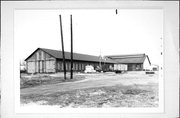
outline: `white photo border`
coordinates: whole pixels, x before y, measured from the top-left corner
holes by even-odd
[[[102,109],[96,108],[60,108],[56,106],[48,106],[42,105],[36,106],[30,105],[25,107],[20,104],[20,84],[19,61],[19,52],[15,49],[17,48],[21,45],[16,43],[19,41],[15,41],[19,39],[16,39],[14,37],[14,83],[15,89],[14,87],[15,93],[15,109],[16,113],[56,113],[106,113],[104,112],[109,113],[160,113],[164,112],[164,99],[163,101],[164,95],[164,89],[163,82],[164,84],[163,75],[163,69],[160,68],[163,68],[163,55],[161,55],[160,63],[159,64],[159,69],[158,85],[159,97],[158,95],[159,100],[158,107],[144,108],[140,107],[139,109],[138,107],[132,108],[108,108],[108,110],[107,112],[107,108],[100,108]],[[16,10],[15,8],[14,12],[24,10],[43,10],[41,9],[20,9]],[[150,8],[147,10],[161,10],[163,15],[163,9],[156,9]],[[161,52],[158,53],[160,54],[162,52],[163,54],[163,46],[161,47],[159,46],[161,49]],[[158,39],[161,40],[161,45],[163,45],[163,40],[164,39]],[[142,9],[138,7],[136,8],[132,8],[135,9]],[[47,9],[50,10],[55,10],[53,9]],[[97,9],[91,9],[94,10],[99,10]],[[110,9],[108,10],[113,10],[114,9]],[[107,10],[108,9],[105,9],[103,10]],[[118,9],[121,10],[121,8]],[[129,8],[128,8],[126,9],[131,9]],[[83,9],[81,10],[86,10],[84,9]],[[125,9],[124,7],[123,9]],[[14,16],[15,18],[15,15]],[[163,27],[162,28],[163,30]]]
[[[88,2],[80,1],[76,1],[74,2],[70,1],[64,2],[66,1],[47,1],[25,2],[7,2],[3,1],[1,5],[2,5],[2,48],[1,46],[2,54],[2,98],[2,116],[5,117],[10,118],[10,116],[17,118],[23,116],[18,113],[22,113],[23,109],[19,110],[18,106],[19,96],[20,94],[16,91],[19,87],[19,81],[17,81],[19,76],[16,70],[20,68],[16,65],[18,65],[20,60],[16,60],[16,54],[14,48],[15,41],[14,40],[14,10],[21,9],[65,9],[138,9],[164,9],[164,40],[163,44],[164,44],[163,54],[164,62],[162,63],[164,75],[159,74],[165,78],[161,80],[162,85],[158,87],[164,91],[165,91],[164,97],[161,102],[162,102],[161,109],[149,111],[149,109],[145,110],[145,108],[133,111],[133,108],[129,113],[129,108],[119,111],[115,108],[110,108],[112,112],[107,112],[107,110],[93,109],[89,110],[89,107],[85,110],[84,108],[78,111],[72,109],[72,111],[68,109],[60,112],[53,109],[50,113],[61,113],[52,115],[56,117],[69,115],[72,117],[76,116],[78,113],[80,117],[81,116],[90,114],[94,113],[95,117],[99,117],[98,114],[102,114],[101,118],[108,115],[102,115],[105,114],[110,114],[116,116],[123,116],[130,117],[134,116],[141,117],[149,116],[153,115],[154,117],[161,116],[170,115],[174,117],[178,117],[177,107],[178,103],[178,98],[177,100],[176,95],[178,96],[179,91],[178,87],[179,83],[178,81],[179,65],[179,60],[178,37],[179,36],[176,27],[173,27],[178,23],[178,19],[173,23],[170,22],[170,18],[168,19],[170,12],[177,12],[178,6],[178,2],[159,2],[143,1],[145,2],[139,1],[112,1],[114,2],[106,1],[86,1]],[[172,101],[170,102],[174,105],[172,113],[168,113],[169,106],[172,107],[169,103],[169,97]],[[44,116],[49,117],[53,114],[47,114],[45,115],[41,114],[33,115],[33,117],[42,117]],[[175,59],[172,67],[169,63],[173,61],[167,56],[170,55]],[[34,111],[33,113],[47,113],[45,110],[40,108],[41,112]],[[32,113],[33,109],[29,112],[25,111],[23,115],[28,117],[28,113]],[[174,90],[172,96],[167,97],[167,93],[171,95],[169,90]],[[172,75],[172,83],[167,79]],[[171,14],[173,18],[177,18],[177,14],[173,15]],[[168,27],[171,27],[170,32],[172,33],[168,33]],[[4,70],[7,69],[10,74],[7,74],[7,71]],[[165,102],[165,112],[163,105]],[[173,46],[171,50],[168,49]],[[168,91],[168,93],[165,92]]]

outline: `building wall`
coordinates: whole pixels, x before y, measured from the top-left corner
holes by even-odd
[[[35,61],[28,61],[27,64],[27,72],[30,73],[35,73]]]
[[[37,50],[31,57],[26,60],[27,64],[27,72],[30,73],[43,73],[60,72],[64,71],[63,62],[63,60],[61,59],[57,59],[53,57],[45,52],[41,50]],[[91,65],[95,68],[93,69],[96,69],[98,65],[99,67],[99,62],[81,61],[77,60],[73,60],[73,71],[84,71],[86,66],[89,65]],[[71,69],[71,64],[70,60],[66,60],[66,71],[70,71]],[[109,66],[113,67],[113,64],[103,63],[101,63],[101,65],[105,64],[106,66],[111,67]]]
[[[142,71],[143,69],[143,64],[141,63],[131,63],[127,64],[128,66],[128,71]]]
[[[151,66],[146,56],[143,66],[143,69],[146,70],[151,70]]]
[[[56,70],[56,66],[55,68],[56,63],[56,59],[51,56],[43,51],[39,50],[31,56],[26,62],[27,62],[27,72],[30,73],[42,73],[55,72]]]
[[[88,65],[92,65],[95,69],[99,64],[98,62],[89,62],[81,61],[73,60],[73,71],[84,71],[86,66]],[[60,72],[64,71],[63,62],[63,60],[57,60],[56,67],[56,72]],[[71,69],[71,64],[70,60],[66,60],[66,71],[70,71]]]

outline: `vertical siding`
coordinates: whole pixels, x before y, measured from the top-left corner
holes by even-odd
[[[49,55],[50,54],[45,53],[43,54],[45,61],[45,68],[47,73],[54,72],[56,72],[56,59]]]
[[[36,66],[35,70],[36,69],[35,73],[36,72],[39,72],[39,64],[36,59],[36,64],[35,62]]]
[[[27,60],[27,69],[28,67],[27,72],[30,73],[39,73],[52,72],[56,72],[56,59],[52,57],[48,54],[41,50],[39,50]]]
[[[56,63],[55,65],[55,60],[48,60],[44,61],[46,62],[45,66],[46,64],[46,72],[55,72],[56,71],[55,67]]]
[[[32,55],[27,61],[27,72],[30,73],[35,73],[36,71],[36,55]]]
[[[27,67],[28,65],[27,72],[30,73],[35,73],[35,61],[30,61],[28,62],[27,63]]]
[[[63,61],[61,60],[57,60],[53,57],[45,52],[41,50],[37,50],[27,61],[27,72],[30,73],[44,73],[57,72],[64,71],[63,65]],[[73,66],[73,70],[76,71],[84,71],[86,66],[88,65],[92,65],[94,68],[95,70],[98,65],[99,67],[99,62],[91,62],[79,61],[75,61],[74,59]],[[69,71],[71,70],[71,65],[70,60],[67,60],[66,63],[66,70]],[[110,64],[106,64],[109,68],[110,68]]]

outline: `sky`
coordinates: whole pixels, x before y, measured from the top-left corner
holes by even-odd
[[[72,9],[74,10],[66,9],[58,9],[54,10],[15,10],[14,15],[14,47],[19,54],[19,59],[22,60],[26,58],[35,50],[39,47],[58,50],[62,50],[61,45],[60,23],[59,16],[61,13],[63,30],[64,46],[65,51],[70,51],[70,16],[72,13],[73,23],[73,51],[77,53],[87,54],[96,56],[129,54],[135,54],[144,53],[148,55],[152,64],[160,64],[160,53],[163,46],[162,42],[163,38],[163,10],[159,9],[118,9],[118,13],[116,15],[115,9]]]

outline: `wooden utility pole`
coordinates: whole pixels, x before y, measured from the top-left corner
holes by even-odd
[[[70,78],[73,79],[73,33],[72,20],[72,14],[70,18],[71,24],[70,22],[71,26],[71,74]]]
[[[116,8],[116,16],[118,14],[118,10]]]
[[[99,62],[99,66],[102,71],[102,69],[101,60],[102,62],[101,57],[101,49],[100,51]]]
[[[66,68],[65,59],[64,48],[63,35],[62,26],[61,15],[59,15],[60,20],[60,24],[61,36],[62,50],[63,61],[64,73],[64,78],[66,81]]]

